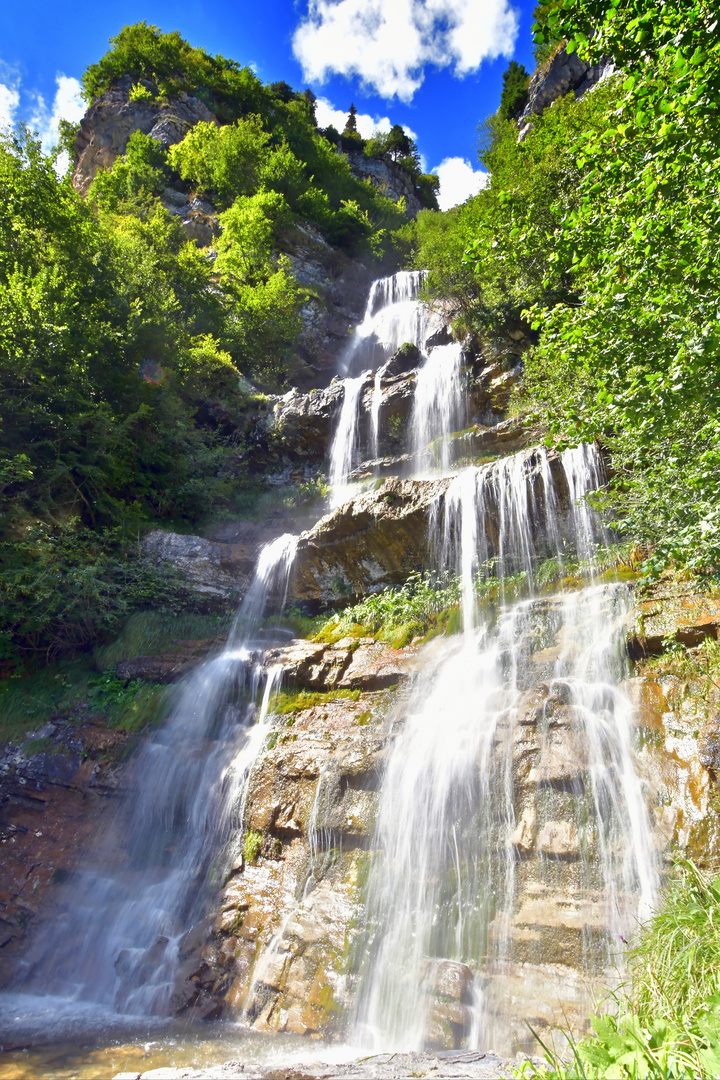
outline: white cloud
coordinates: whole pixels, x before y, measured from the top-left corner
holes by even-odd
[[[433,170],[440,178],[440,190],[438,196],[438,203],[441,210],[447,210],[465,201],[486,185],[488,178],[488,174],[481,170],[474,170],[468,161],[460,157],[451,157],[443,160],[438,167]]]
[[[327,99],[320,97],[316,100],[315,113],[318,126],[322,128],[332,125],[340,132],[344,129],[348,114],[348,110],[336,109]],[[376,132],[389,132],[393,124],[389,117],[373,117],[368,114],[357,113],[356,118],[357,131],[363,138],[368,139]],[[411,139],[416,140],[416,133],[406,125],[402,125]]]
[[[0,83],[0,127],[12,126],[15,121],[15,114],[19,104],[19,92],[16,86]]]
[[[84,114],[86,106],[82,100],[80,82],[59,72],[56,76],[57,87],[51,110],[46,104],[42,95],[38,94],[35,97],[34,111],[29,122],[30,127],[38,132],[43,149],[46,153],[57,143],[59,134],[59,123],[62,118],[76,124]]]
[[[477,69],[485,59],[493,59],[500,55],[511,56],[518,31],[518,19],[508,0],[308,0],[308,14],[298,25],[293,38],[293,49],[308,81],[323,83],[332,73],[358,77],[384,97],[409,101],[422,83],[426,66],[453,67],[456,74],[461,76]]]

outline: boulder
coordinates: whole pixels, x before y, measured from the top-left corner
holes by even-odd
[[[324,517],[311,530],[300,537],[297,551],[294,591],[297,598],[329,604],[363,595],[391,584],[401,584],[414,570],[432,565],[432,548],[429,525],[433,507],[450,483],[450,478],[439,478],[431,481],[388,479],[375,491],[356,497]]]

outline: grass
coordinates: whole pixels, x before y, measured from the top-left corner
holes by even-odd
[[[336,700],[348,700],[357,701],[360,697],[360,690],[339,689],[324,692],[303,690],[295,691],[280,691],[273,701],[272,710],[276,715],[293,715],[307,709]]]
[[[83,722],[100,718],[108,727],[133,732],[165,718],[167,698],[166,688],[137,679],[129,681],[117,678],[112,672],[97,672],[86,658],[49,666],[32,675],[8,679],[0,683],[0,741],[18,742],[25,739],[26,734],[51,720],[66,719]],[[39,753],[49,748],[44,739],[24,741],[24,750],[29,753]]]
[[[523,1077],[554,1078],[616,1078],[622,1080],[649,1077],[685,1078],[720,1075],[720,877],[702,871],[689,859],[678,855],[672,877],[657,913],[641,928],[636,945],[628,954],[629,982],[623,990],[608,995],[613,1012],[591,1018],[594,1034],[579,1042],[570,1041],[571,1060],[563,1059],[545,1045],[546,1064],[541,1067],[527,1061],[515,1074]]]

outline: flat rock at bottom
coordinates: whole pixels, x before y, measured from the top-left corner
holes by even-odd
[[[338,1064],[315,1062],[262,1065],[232,1061],[198,1070],[190,1068],[160,1068],[141,1073],[119,1073],[113,1080],[209,1080],[233,1078],[255,1078],[261,1080],[327,1080],[346,1078],[353,1080],[390,1079],[397,1080],[411,1076],[425,1076],[440,1080],[452,1078],[468,1078],[478,1080],[492,1080],[511,1076],[514,1068],[520,1063],[519,1059],[501,1058],[489,1052],[453,1050],[434,1053],[387,1053]]]

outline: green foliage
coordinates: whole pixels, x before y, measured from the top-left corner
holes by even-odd
[[[273,700],[271,706],[272,712],[278,715],[285,715],[292,716],[301,711],[335,700],[350,700],[355,701],[359,700],[360,690],[339,689],[325,692],[317,692],[305,690],[294,691],[288,690],[280,692]]]
[[[444,628],[449,610],[457,607],[460,600],[460,582],[454,575],[440,576],[428,573],[413,573],[402,587],[387,587],[330,619],[316,637],[321,641],[335,641],[347,636],[357,637],[370,634],[389,641],[396,647],[401,647],[414,637]]]
[[[523,109],[527,101],[527,89],[530,76],[524,66],[512,59],[502,77],[502,89],[498,113],[502,119],[507,120],[515,119]]]
[[[167,184],[169,173],[166,162],[166,155],[159,143],[140,131],[134,131],[129,138],[123,158],[115,162],[111,171],[101,170],[95,177],[88,194],[89,201],[109,211],[141,209],[150,205],[154,197],[160,194]]]
[[[655,571],[672,562],[710,573],[720,566],[720,429],[718,385],[714,373],[720,337],[718,278],[720,195],[720,116],[716,107],[720,85],[720,46],[713,8],[700,0],[677,0],[659,5],[646,0],[620,5],[586,0],[565,0],[547,21],[576,48],[592,56],[611,55],[624,72],[615,81],[617,97],[602,126],[579,132],[570,149],[579,172],[578,197],[567,206],[549,263],[550,275],[560,268],[571,277],[576,300],[534,306],[529,315],[541,336],[541,345],[528,367],[528,387],[553,418],[555,432],[566,439],[601,437],[612,451],[615,478],[609,503],[630,534],[655,547],[647,569]]]
[[[175,611],[185,598],[185,590],[180,579],[167,569],[151,566],[140,558],[136,547],[127,544],[121,529],[92,530],[79,527],[73,519],[52,528],[39,522],[26,526],[13,541],[0,542],[0,589],[4,598],[0,616],[0,659],[6,659],[18,652],[52,654],[79,649],[114,632],[132,610],[151,606]]]
[[[30,675],[8,677],[0,681],[0,741],[21,741],[27,733],[50,721],[64,720],[76,724],[93,720],[119,730],[137,731],[151,723],[159,722],[165,717],[168,698],[165,688],[138,679],[129,681],[117,678],[113,672],[99,672],[85,659],[49,663]],[[24,743],[25,753],[37,753],[57,745],[51,741],[43,748],[37,739]]]
[[[171,147],[168,155],[171,164],[184,180],[188,180],[201,189],[216,196],[221,205],[229,205],[236,195],[250,195],[258,186],[270,136],[263,128],[262,117],[251,115],[232,124],[219,127],[209,122],[198,122],[187,134],[181,142]]]
[[[198,95],[223,119],[231,119],[254,110],[264,99],[262,84],[250,70],[220,56],[211,56],[202,49],[190,46],[177,31],[166,34],[143,21],[123,28],[110,42],[113,47],[95,64],[90,65],[83,76],[82,83],[85,100],[90,104],[116,80],[128,74],[136,80],[145,79],[155,84],[161,96],[166,97],[184,92]]]
[[[458,332],[477,331],[502,334],[509,325],[518,325],[523,309],[537,302],[548,306],[574,300],[574,281],[564,263],[553,261],[558,232],[569,209],[576,203],[580,172],[569,147],[581,132],[606,126],[606,114],[618,93],[612,83],[605,83],[579,101],[570,93],[534,121],[534,130],[518,145],[516,125],[498,115],[490,117],[482,129],[483,145],[481,160],[490,173],[492,183],[462,205],[442,214],[418,214],[414,264],[428,270],[424,291],[427,298],[448,301]]]
[[[555,28],[557,24],[557,17],[554,13],[560,4],[562,0],[541,0],[535,7],[533,11],[533,22],[542,32],[542,37],[536,36],[533,48],[533,52],[536,63],[540,66],[545,65],[562,42],[562,37],[558,36],[558,32]]]
[[[114,668],[118,661],[158,653],[170,648],[179,641],[212,640],[222,641],[226,639],[233,617],[219,613],[202,614],[185,610],[173,611],[152,608],[135,612],[125,621],[119,634],[109,644],[98,647],[93,654],[94,664],[103,669]]]
[[[252,830],[248,830],[245,834],[243,844],[243,854],[245,862],[252,864],[256,862],[262,847],[263,837],[262,833]]]

